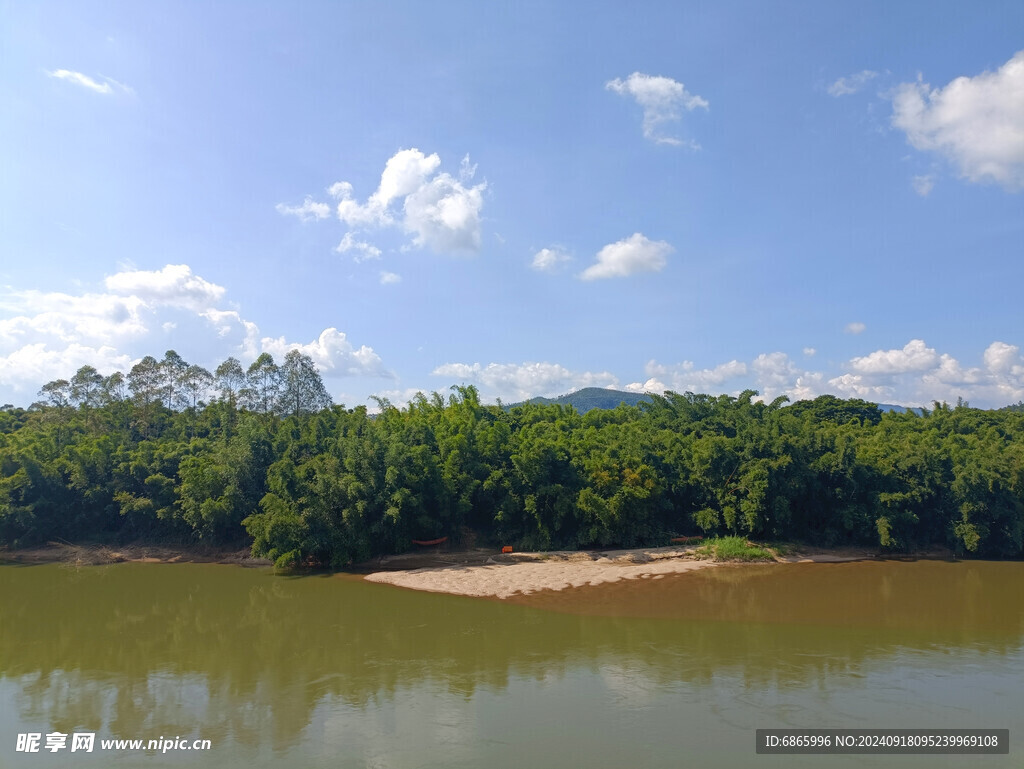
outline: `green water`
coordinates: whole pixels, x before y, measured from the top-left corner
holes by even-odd
[[[236,566],[127,564],[76,569],[58,565],[0,567],[0,766],[227,767],[707,767],[1019,767],[1024,765],[1024,564],[1020,563],[864,562],[715,568],[658,580],[632,582],[543,597],[524,605],[412,592],[342,576],[288,578]],[[1012,748],[1009,756],[756,756],[755,728],[1009,727]],[[101,751],[26,754],[15,751],[18,732],[95,732],[96,739],[180,737],[210,739],[208,752]]]

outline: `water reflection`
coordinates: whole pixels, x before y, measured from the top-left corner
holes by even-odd
[[[575,691],[597,686],[611,708],[634,719],[650,715],[672,691],[703,699],[702,708],[724,722],[757,708],[775,709],[778,723],[787,723],[787,690],[804,690],[801,713],[819,706],[847,718],[832,696],[838,682],[855,689],[884,666],[898,665],[912,671],[922,655],[968,655],[983,675],[1003,676],[1007,665],[1018,664],[1024,629],[1024,565],[995,563],[923,564],[854,564],[707,570],[648,583],[628,583],[531,598],[518,605],[406,591],[342,576],[290,578],[230,566],[125,564],[74,570],[57,565],[0,569],[0,710],[16,710],[19,723],[70,731],[92,731],[113,737],[199,733],[214,741],[284,751],[307,738],[311,723],[321,732],[320,744],[331,744],[339,712],[347,723],[374,717],[370,730],[386,736],[400,707],[380,709],[382,703],[425,701],[433,735],[463,734],[466,704],[483,693],[492,702],[532,681],[552,691],[552,683],[571,682]],[[366,741],[367,756],[379,748]],[[899,691],[889,706],[899,709]],[[724,680],[731,695],[720,697]]]

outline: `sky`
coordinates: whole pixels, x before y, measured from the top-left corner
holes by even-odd
[[[563,394],[585,386],[736,394],[750,388],[766,399],[836,395],[911,406],[963,398],[976,407],[1001,407],[1024,398],[1024,2],[650,2],[624,3],[456,2],[0,2],[0,402],[28,407],[44,384],[90,364],[106,375],[171,349],[211,371],[231,355],[247,366],[264,351],[279,361],[296,347],[314,359],[335,402],[354,408],[376,394],[401,406],[416,394],[475,384],[486,402]]]

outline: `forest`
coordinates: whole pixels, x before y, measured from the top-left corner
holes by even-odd
[[[734,396],[667,392],[635,405],[579,413],[569,405],[483,405],[472,386],[454,386],[449,394],[420,395],[402,408],[377,398],[378,412],[332,404],[312,359],[293,349],[279,365],[266,352],[246,369],[232,357],[210,372],[168,351],[161,361],[148,355],[125,374],[100,375],[91,365],[41,387],[41,400],[26,409],[6,405],[0,412],[0,546],[19,548],[56,541],[83,543],[166,543],[244,547],[283,566],[308,564],[338,567],[411,548],[412,541],[448,537],[451,544],[508,545],[528,549],[661,545],[678,535],[737,534],[762,541],[796,541],[825,546],[865,545],[896,554],[936,546],[979,557],[1018,558],[1024,553],[1024,414],[1019,407],[992,411],[938,403],[920,413],[881,413],[876,404],[824,395],[813,400],[760,402],[753,390]]]

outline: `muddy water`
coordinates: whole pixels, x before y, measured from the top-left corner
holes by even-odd
[[[234,566],[129,564],[73,569],[55,565],[0,568],[0,766],[379,767],[841,767],[1024,766],[1024,563],[866,562],[714,568],[676,576],[531,597],[514,604],[407,591],[343,576],[289,578]],[[755,728],[862,728],[1009,727],[1010,756],[756,756]],[[95,732],[94,752],[16,752],[18,733]],[[210,751],[102,750],[100,739],[155,739],[210,739]]]

